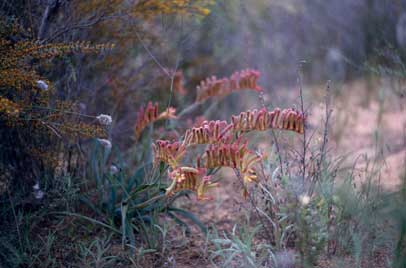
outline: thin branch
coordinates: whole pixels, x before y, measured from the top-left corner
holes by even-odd
[[[148,47],[146,45],[142,39],[139,35],[137,31],[134,31],[137,38],[140,42],[143,47],[147,52],[148,54],[152,59],[159,67],[165,75],[166,75],[170,78],[171,76],[167,69],[162,65],[152,53]]]
[[[266,225],[262,218],[262,217],[259,210],[255,204],[255,201],[251,193],[247,191],[248,193],[248,197],[252,206],[253,206],[257,215],[257,216],[261,223],[264,227],[266,235],[270,244],[272,241],[271,230],[269,230],[268,225]],[[240,172],[237,168],[234,168],[234,171],[240,183],[244,189],[245,190],[247,190],[245,185],[244,184],[243,179]]]
[[[280,169],[281,175],[285,174],[284,173],[283,168],[283,160],[281,154],[279,143],[278,139],[276,135],[275,130],[271,129],[271,133],[276,149],[278,157]],[[263,108],[266,108],[264,96],[264,92],[262,90],[259,94],[259,99]]]
[[[320,156],[316,164],[316,173],[310,189],[310,195],[313,193],[315,185],[318,180],[320,180],[322,173],[321,168],[322,170],[322,164],[324,163],[327,152],[328,136],[329,126],[329,122],[331,117],[332,111],[330,108],[330,81],[328,81],[326,86],[325,107],[325,118],[323,134],[323,140],[322,145],[321,145],[319,154]]]
[[[45,34],[48,27],[49,18],[50,18],[52,12],[57,8],[58,4],[58,0],[48,0],[44,11],[42,17],[40,26],[38,31],[38,35],[37,36],[38,40],[42,40],[43,39]]]
[[[306,166],[306,157],[307,149],[306,130],[306,120],[303,120],[304,127],[303,136],[303,147],[302,166],[302,183],[303,187],[305,186]],[[300,63],[298,70],[298,79],[300,98],[300,106],[303,117],[305,118],[305,112],[303,94],[303,84],[301,72],[301,65]]]
[[[8,196],[12,211],[15,222],[17,234],[18,236],[20,247],[22,250],[23,248],[22,238],[21,234],[18,221],[17,219],[17,215],[15,209],[14,204],[11,198],[11,193],[7,186],[7,190]]]
[[[89,28],[101,22],[116,18],[115,16],[108,16],[100,15],[100,16],[96,18],[93,20],[90,19],[86,22],[75,24],[70,26],[66,26],[56,31],[48,38],[40,42],[44,43],[53,41],[60,36],[71,31],[79,29],[84,29]]]
[[[195,110],[200,106],[203,104],[199,102],[196,102],[186,108],[181,112],[177,115],[179,119],[186,115],[187,115]]]

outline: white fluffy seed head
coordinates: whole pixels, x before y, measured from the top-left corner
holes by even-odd
[[[107,125],[105,126],[111,125],[112,121],[112,119],[110,115],[102,114],[101,114],[96,117],[99,123],[103,125]]]
[[[119,168],[117,166],[113,165],[111,165],[110,168],[110,173],[113,175],[117,174],[119,172]]]
[[[310,197],[306,194],[302,194],[304,195],[300,195],[299,198],[299,202],[304,206],[308,205],[310,202]]]
[[[35,191],[40,189],[39,183],[38,182],[33,186],[33,190],[35,190]]]
[[[48,90],[48,85],[45,81],[41,80],[37,80],[39,81],[36,81],[37,87],[40,88],[40,89],[45,91]]]
[[[37,182],[33,187],[34,192],[33,190],[33,192],[35,199],[40,200],[44,197],[44,193],[40,188],[39,182]]]

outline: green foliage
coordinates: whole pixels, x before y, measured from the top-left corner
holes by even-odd
[[[96,268],[111,267],[117,259],[117,256],[108,256],[108,252],[111,246],[110,241],[111,243],[111,236],[109,236],[104,238],[95,240],[91,242],[88,246],[83,243],[79,244],[81,256],[81,266],[88,268],[92,267]]]
[[[221,237],[215,229],[209,235],[209,241],[213,244],[214,248],[210,253],[210,261],[217,267],[228,267],[233,266],[238,263],[238,267],[262,267],[262,264],[267,263],[269,259],[271,247],[268,245],[256,242],[254,239],[261,226],[251,227],[248,221],[239,227],[235,224],[229,236],[225,233]]]
[[[175,207],[175,201],[186,194],[186,192],[179,193],[169,198],[165,194],[166,185],[162,182],[163,175],[166,173],[166,166],[155,167],[150,162],[139,167],[133,172],[128,169],[123,162],[117,165],[108,165],[109,162],[116,162],[111,159],[121,159],[119,153],[113,153],[96,143],[95,143],[91,152],[87,177],[88,177],[88,183],[95,186],[83,185],[90,190],[81,196],[81,200],[94,214],[94,219],[86,218],[86,219],[121,234],[123,247],[128,244],[134,249],[140,247],[136,241],[138,236],[151,249],[159,249],[164,244],[161,240],[162,230],[161,218],[165,215],[173,219],[175,223],[182,225],[189,229],[189,226],[181,218],[187,219],[196,224],[205,233],[207,228],[192,214],[184,210]]]

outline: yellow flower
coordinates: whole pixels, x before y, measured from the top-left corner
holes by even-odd
[[[166,190],[166,195],[170,196],[180,191],[185,190],[189,190],[195,192],[198,200],[209,200],[209,198],[205,195],[209,189],[217,187],[219,183],[211,183],[211,176],[205,176],[207,170],[203,168],[196,169],[191,167],[180,167],[175,169],[171,172],[169,172],[169,176],[172,180],[171,184]]]

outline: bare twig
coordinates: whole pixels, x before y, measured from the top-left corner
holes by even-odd
[[[302,163],[302,181],[303,189],[305,185],[306,169],[306,157],[307,149],[306,130],[306,120],[303,120],[304,125],[303,138],[303,153],[301,161]],[[306,118],[304,106],[303,91],[303,84],[301,72],[301,65],[300,63],[298,70],[298,79],[300,98],[300,106],[302,114]]]
[[[42,40],[43,39],[45,34],[48,27],[48,22],[52,12],[57,8],[58,4],[58,0],[48,0],[43,14],[42,17],[40,26],[38,31],[38,35],[37,36],[38,40]]]
[[[271,129],[271,132],[272,138],[274,142],[276,150],[276,152],[278,156],[279,163],[281,175],[283,175],[284,174],[283,169],[283,160],[281,155],[280,150],[279,142],[274,129]],[[263,108],[266,108],[264,96],[264,92],[262,91],[261,90],[259,97],[260,102]]]
[[[320,156],[316,164],[316,173],[311,185],[309,192],[310,196],[313,193],[315,185],[322,175],[322,164],[323,164],[325,160],[328,141],[329,122],[331,117],[332,111],[332,109],[330,109],[330,81],[328,81],[326,86],[325,107],[325,118],[323,134],[323,139],[319,154]]]
[[[269,230],[268,225],[266,225],[262,218],[262,217],[259,210],[256,205],[255,202],[254,198],[253,198],[251,193],[247,191],[248,193],[248,197],[251,204],[254,208],[257,216],[263,226],[265,230],[266,235],[270,244],[272,241],[271,230]],[[240,183],[244,190],[247,190],[245,185],[244,184],[243,179],[240,172],[237,168],[234,168],[234,171]]]
[[[191,113],[195,110],[200,106],[203,104],[201,103],[196,102],[194,103],[183,110],[178,115],[177,114],[178,118],[182,118],[182,117]]]
[[[17,217],[13,201],[12,202],[10,190],[7,187],[7,190],[8,196],[12,211],[15,222],[17,234],[19,239],[20,248],[22,249],[23,247],[21,234]]]
[[[137,31],[134,31],[137,38],[140,42],[143,47],[151,58],[159,67],[164,74],[170,78],[171,78],[171,76],[169,72],[158,60],[152,53],[148,47],[146,45],[140,36]]]
[[[169,111],[169,107],[170,108],[173,96],[173,89],[174,81],[176,74],[177,71],[179,66],[180,60],[180,54],[178,54],[177,57],[175,67],[171,74],[170,94],[168,101],[167,107],[167,111]],[[169,117],[166,121],[166,127],[170,126],[169,125],[170,120]]]

